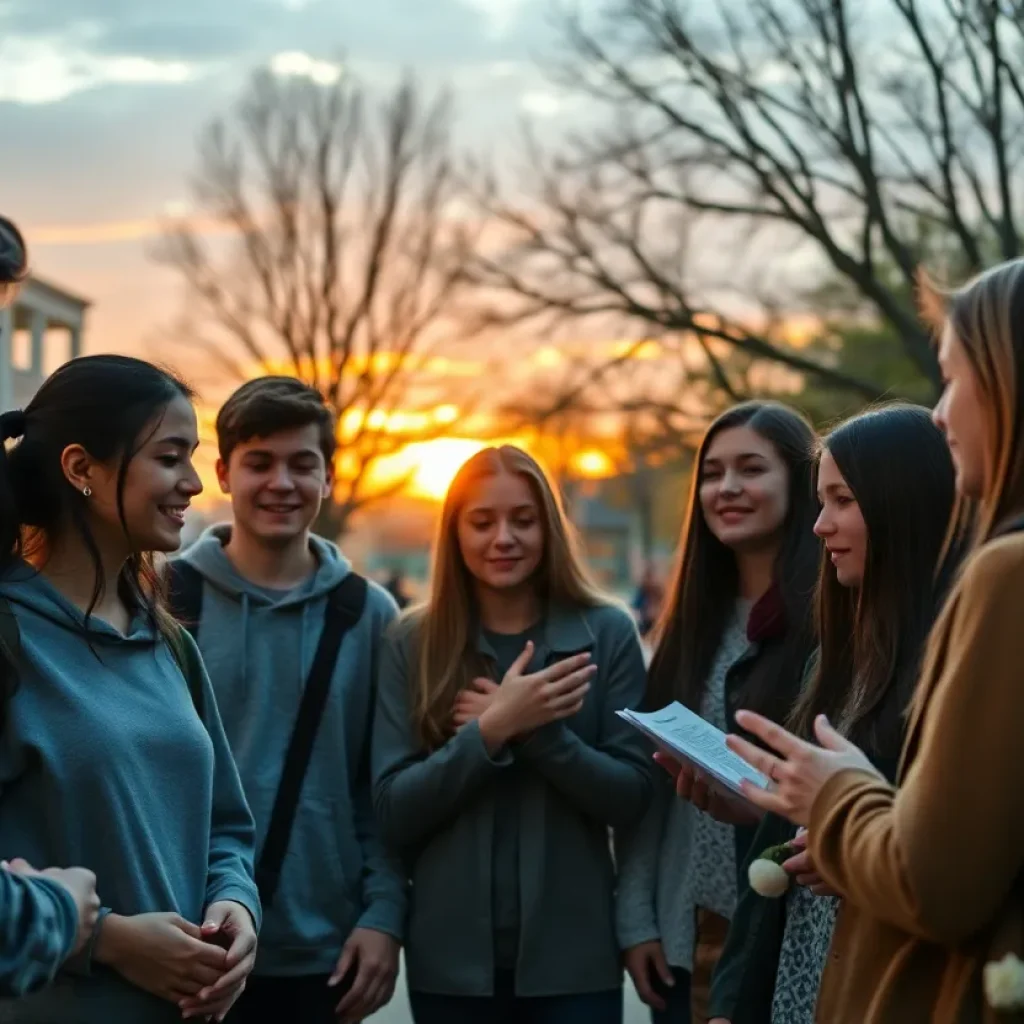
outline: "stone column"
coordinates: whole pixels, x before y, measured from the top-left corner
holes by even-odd
[[[12,308],[0,308],[0,411],[10,410],[14,405],[13,392],[12,340],[14,323]]]
[[[44,372],[44,350],[47,326],[47,318],[45,313],[39,310],[34,310],[32,314],[31,333],[31,359],[30,372],[37,381],[42,379]]]

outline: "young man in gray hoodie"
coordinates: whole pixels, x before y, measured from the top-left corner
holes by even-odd
[[[232,502],[233,523],[212,528],[170,566],[172,607],[188,612],[209,674],[257,829],[257,875],[265,908],[257,962],[244,994],[229,1019],[238,1024],[292,1020],[306,1023],[360,1021],[388,1002],[395,988],[406,907],[406,882],[378,839],[371,806],[369,758],[376,650],[382,633],[398,611],[384,588],[358,579],[337,547],[310,532],[330,488],[336,439],[335,419],[316,391],[291,377],[266,377],[246,383],[228,399],[217,417],[219,483]],[[289,802],[295,815],[282,828],[282,777],[296,775],[292,761],[296,742],[309,756],[300,787]],[[344,594],[351,613],[339,648],[330,649],[328,604]],[[322,709],[299,711],[318,672],[326,688]],[[292,738],[300,717],[310,726],[303,741]]]

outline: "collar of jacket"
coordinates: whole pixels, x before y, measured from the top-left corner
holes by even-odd
[[[748,641],[755,643],[778,638],[784,634],[787,626],[785,606],[780,588],[774,583],[754,605],[749,615],[746,629]]]
[[[565,606],[548,606],[543,613],[543,649],[541,653],[550,655],[563,656],[592,649],[595,645],[595,637],[587,621],[585,608]],[[488,641],[482,626],[477,627],[476,646],[477,652],[495,659],[496,654]]]

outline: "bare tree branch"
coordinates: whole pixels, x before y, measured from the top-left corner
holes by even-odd
[[[608,119],[566,141],[553,156],[530,152],[536,183],[532,207],[504,203],[495,189],[480,188],[483,209],[507,228],[507,245],[472,262],[475,279],[505,296],[500,320],[617,316],[661,334],[723,340],[740,352],[806,372],[866,397],[886,391],[883,381],[849,380],[770,336],[741,309],[747,285],[731,266],[712,280],[704,268],[708,246],[744,246],[726,227],[775,230],[779,289],[795,314],[814,258],[820,279],[830,274],[850,283],[880,323],[890,328],[919,372],[937,388],[938,375],[931,343],[913,308],[914,281],[919,263],[935,261],[955,276],[975,272],[994,259],[1021,255],[1020,194],[1024,89],[1022,4],[986,0],[611,0],[597,15],[574,7],[561,19],[566,54],[556,76],[562,85],[596,101]],[[792,250],[804,257],[786,266]]]
[[[330,85],[259,73],[234,113],[213,123],[201,139],[194,193],[203,221],[224,229],[207,236],[188,219],[169,228],[156,257],[177,270],[186,285],[193,319],[203,327],[195,341],[228,372],[250,374],[281,366],[317,388],[338,414],[340,450],[338,476],[342,485],[330,513],[330,525],[341,530],[352,512],[402,484],[371,488],[373,465],[413,441],[428,440],[452,429],[428,416],[433,407],[453,400],[465,415],[476,396],[442,394],[425,369],[441,345],[468,341],[472,332],[458,308],[468,285],[464,269],[479,230],[460,221],[455,210],[462,188],[453,169],[450,105],[446,97],[427,102],[410,79],[402,82],[384,102],[375,101],[347,76]],[[392,425],[397,413],[427,424],[412,430]]]

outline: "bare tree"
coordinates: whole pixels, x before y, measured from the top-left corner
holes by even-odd
[[[764,307],[748,300],[765,296],[792,315],[824,276],[849,282],[865,311],[892,330],[919,371],[937,387],[938,377],[929,337],[915,314],[913,297],[917,267],[926,260],[951,276],[977,271],[990,261],[1020,255],[1020,176],[1024,119],[1024,5],[1014,0],[610,0],[595,17],[572,11],[562,21],[568,54],[559,70],[561,83],[594,102],[608,115],[596,128],[580,131],[555,157],[531,159],[542,171],[533,207],[504,203],[494,187],[485,192],[485,206],[514,233],[510,245],[475,264],[477,278],[520,298],[506,317],[617,315],[658,328],[678,340],[718,339],[759,359],[773,360],[872,398],[885,384],[836,372],[765,328]],[[725,246],[729,256],[709,274],[706,264]]]
[[[185,279],[192,336],[187,339],[237,379],[273,369],[298,376],[317,388],[338,413],[340,443],[336,495],[319,526],[326,533],[342,532],[353,511],[404,486],[404,479],[376,488],[370,484],[373,466],[406,445],[451,430],[451,414],[432,415],[440,402],[451,402],[450,384],[431,372],[432,360],[464,331],[459,306],[466,281],[462,265],[473,239],[456,217],[459,188],[453,169],[448,99],[425,102],[411,81],[402,82],[384,103],[375,102],[346,75],[329,84],[259,73],[233,115],[213,122],[201,140],[199,172],[194,187],[198,215],[172,226],[157,255]]]

